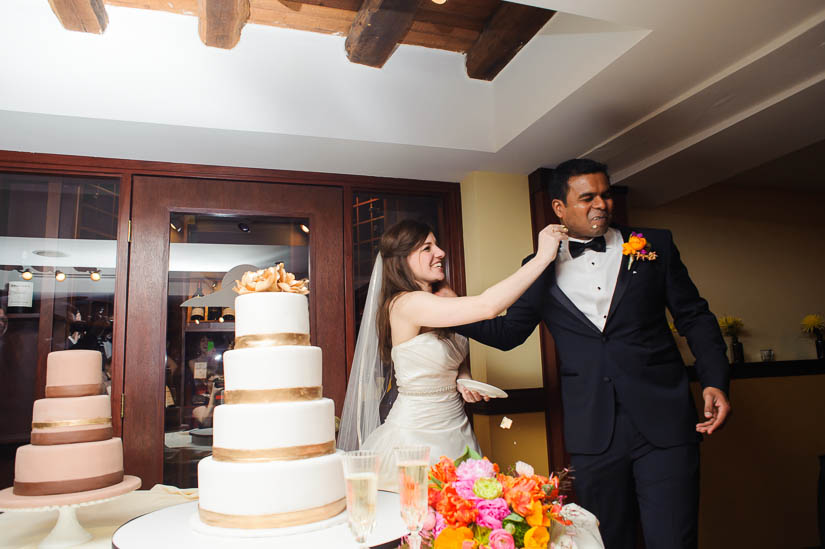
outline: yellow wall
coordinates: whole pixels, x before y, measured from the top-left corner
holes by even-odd
[[[529,189],[527,175],[473,172],[461,182],[462,209],[467,291],[468,295],[475,295],[514,272],[520,265],[523,258],[533,251],[529,201]],[[512,414],[513,426],[508,431],[499,427],[502,416],[474,416],[475,430],[484,453],[505,469],[517,460],[531,463],[539,473],[548,474],[548,468],[544,413]],[[542,377],[538,330],[524,344],[513,350],[504,352],[471,341],[469,352],[473,378],[507,389],[542,387]]]
[[[656,208],[629,210],[629,220],[635,226],[661,227],[670,229],[692,278],[716,315],[732,315],[742,318],[746,333],[740,338],[744,346],[746,363],[760,361],[760,349],[773,349],[777,361],[815,358],[815,344],[800,333],[800,320],[808,313],[825,313],[825,192],[798,192],[748,188],[720,183]],[[683,340],[679,338],[686,361],[694,362]],[[631,190],[628,203],[634,204]]]
[[[720,183],[654,209],[633,209],[628,213],[632,225],[670,228],[692,278],[716,315],[731,314],[743,318],[746,331],[743,340],[746,361],[760,361],[759,349],[772,348],[778,361],[815,358],[814,342],[800,335],[799,324],[803,315],[816,312],[825,313],[825,255],[822,251],[825,222],[823,211],[825,193],[750,188]],[[816,518],[816,485],[819,472],[818,456],[825,454],[825,375],[733,380],[730,393],[734,413],[725,429],[706,439],[701,448],[700,548],[751,547],[809,547],[818,545]],[[683,338],[677,338],[687,363],[694,362]],[[700,389],[695,382],[692,388],[697,399]],[[632,189],[628,203],[633,204]]]

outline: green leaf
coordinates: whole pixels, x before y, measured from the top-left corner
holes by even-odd
[[[504,521],[517,522],[525,522],[525,518],[520,515],[516,513],[511,513],[503,519],[503,523]]]
[[[474,538],[479,544],[484,545],[489,545],[489,536],[492,530],[490,528],[484,527],[474,524],[473,527],[474,534]]]
[[[462,463],[468,459],[482,459],[482,456],[476,452],[468,446],[465,446],[465,449],[461,455],[454,461],[454,465],[457,467]]]

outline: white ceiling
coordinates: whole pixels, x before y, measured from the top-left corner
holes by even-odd
[[[655,204],[666,201],[825,138],[825,6],[821,0],[529,0],[520,2],[560,11],[491,83],[468,79],[461,54],[401,45],[381,70],[348,63],[343,49],[344,38],[247,24],[237,47],[229,51],[205,47],[198,39],[195,17],[108,6],[109,28],[101,36],[65,31],[44,0],[3,0],[0,6],[0,149],[94,156],[457,181],[475,169],[525,174],[574,156],[587,155],[608,162],[614,181],[629,185],[639,198]]]

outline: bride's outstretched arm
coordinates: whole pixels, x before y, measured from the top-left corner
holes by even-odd
[[[538,249],[535,256],[514,273],[477,296],[455,297],[443,297],[424,291],[406,293],[398,298],[393,305],[392,316],[406,323],[417,326],[446,327],[461,325],[495,317],[515,302],[540,275],[555,258],[558,251],[560,241],[566,238],[566,228],[561,225],[548,225],[538,234]]]

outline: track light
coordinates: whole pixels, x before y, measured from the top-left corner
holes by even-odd
[[[300,224],[299,226],[302,231],[307,234],[309,234],[310,230],[308,226],[304,224]]]
[[[90,272],[90,279],[95,282],[99,281],[101,279],[101,275],[99,270],[94,270]]]
[[[59,282],[64,282],[66,278],[66,274],[58,269],[55,274],[55,279]]]
[[[21,278],[22,278],[27,281],[32,279],[33,278],[33,274],[30,270],[26,269],[21,274]]]

